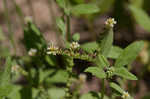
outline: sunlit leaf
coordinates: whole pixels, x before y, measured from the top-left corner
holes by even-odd
[[[114,74],[122,77],[126,79],[133,80],[137,80],[137,77],[131,73],[125,68],[123,67],[119,67],[121,68],[115,68]]]
[[[101,79],[104,78],[106,78],[106,76],[105,72],[101,69],[97,67],[89,67],[84,71],[86,72],[93,73],[91,74]]]
[[[143,41],[139,41],[135,42],[131,44],[124,49],[124,51],[122,51],[122,52],[118,58],[115,63],[115,67],[119,67],[130,64],[133,60],[135,60],[136,57],[143,47],[144,43]]]
[[[98,66],[99,67],[102,69],[104,69],[104,67],[107,67],[111,65],[109,63],[105,56],[99,54],[96,60],[96,63]]]
[[[87,42],[89,43],[82,44],[81,47],[84,51],[91,53],[98,49],[98,44],[95,42]]]
[[[146,12],[141,8],[135,7],[137,6],[130,5],[129,8],[132,13],[131,13],[134,17],[137,23],[146,30],[150,32],[150,27],[149,29],[150,25],[150,18]]]
[[[73,40],[78,42],[80,39],[80,34],[79,33],[75,33],[72,37]]]
[[[53,75],[46,79],[46,82],[51,83],[66,83],[68,80],[68,76],[69,78],[68,72],[67,72],[63,70],[57,70],[59,71],[55,71],[54,70]]]
[[[124,91],[120,86],[115,83],[111,82],[110,85],[110,87],[114,89],[120,93],[122,94]]]
[[[122,52],[124,50],[122,49],[121,48],[116,46],[112,46],[112,47],[108,55],[108,57],[113,59],[117,59]]]
[[[71,12],[72,13],[75,15],[87,14],[91,14],[99,12],[100,10],[96,5],[92,4],[78,4],[80,5],[75,5],[77,6],[72,7]]]
[[[65,95],[65,91],[61,88],[52,88],[48,90],[48,94],[50,95],[50,99],[62,99]]]
[[[102,36],[101,34],[97,41],[99,45],[100,49],[100,53],[106,57],[108,56],[112,47],[113,39],[113,29],[112,28],[110,29],[105,30],[105,31]]]

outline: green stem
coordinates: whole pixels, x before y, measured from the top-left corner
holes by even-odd
[[[8,28],[9,36],[10,41],[14,49],[14,54],[16,54],[16,48],[13,36],[13,32],[11,26],[11,22],[9,16],[10,16],[9,13],[7,2],[6,0],[3,0],[3,3],[5,11],[5,16],[7,23]]]
[[[17,14],[20,19],[20,20],[22,27],[23,29],[24,27],[24,16],[22,12],[22,10],[18,4],[17,4],[15,0],[12,0],[13,4],[14,4],[15,8]]]
[[[70,17],[71,16],[67,15],[67,40],[70,41],[71,41],[71,32],[70,21]]]
[[[105,87],[105,79],[103,79],[101,85],[102,86],[101,93],[101,99],[104,99]]]

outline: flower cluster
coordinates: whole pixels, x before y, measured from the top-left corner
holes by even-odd
[[[114,18],[109,18],[105,21],[105,25],[109,27],[113,28],[116,23],[117,23]]]
[[[50,54],[55,55],[59,52],[59,48],[55,46],[52,44],[47,48],[47,54]]]
[[[71,49],[76,49],[80,47],[79,43],[77,42],[72,42],[70,45]]]
[[[37,52],[37,49],[31,48],[28,53],[29,56],[35,56]]]
[[[125,99],[129,99],[130,96],[129,93],[124,91],[122,95],[122,98]]]

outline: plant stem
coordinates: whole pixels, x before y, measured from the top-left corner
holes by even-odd
[[[67,40],[70,41],[71,41],[71,32],[70,21],[70,17],[71,16],[67,15]]]
[[[18,4],[17,5],[16,0],[12,0],[13,4],[14,4],[15,8],[17,14],[20,19],[20,20],[22,27],[23,29],[24,27],[24,16],[22,12],[22,10]]]
[[[7,23],[8,28],[9,36],[10,41],[14,49],[14,54],[16,54],[16,48],[13,36],[13,33],[11,25],[10,17],[8,16],[10,16],[9,13],[7,2],[6,0],[3,0],[3,3],[5,11],[5,16]]]
[[[101,94],[101,99],[104,99],[105,87],[105,79],[102,79],[101,87],[102,85]]]

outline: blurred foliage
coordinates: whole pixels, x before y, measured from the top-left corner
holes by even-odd
[[[0,30],[0,76],[0,99],[115,99],[119,98],[128,99],[133,99],[137,94],[140,90],[140,81],[144,80],[148,87],[150,78],[146,75],[150,75],[150,46],[149,37],[148,37],[142,41],[135,41],[141,39],[136,36],[136,31],[137,25],[142,29],[150,36],[150,15],[149,17],[150,7],[149,8],[150,0],[54,0],[53,2],[57,4],[60,10],[60,16],[56,16],[56,25],[58,29],[58,33],[63,44],[65,44],[60,47],[58,47],[52,43],[48,44],[40,30],[34,22],[29,19],[24,21],[24,15],[20,6],[13,0],[13,4],[19,19],[20,19],[20,24],[24,33],[22,43],[25,48],[25,53],[21,56],[17,56],[15,52],[16,46],[13,46],[13,50],[9,49],[11,48],[7,46],[3,43],[10,39],[11,45],[15,43],[13,40],[15,37],[14,33],[13,33],[9,17],[10,13],[8,12],[8,8],[6,0],[3,0],[4,4],[5,15],[8,29],[10,33],[9,38],[0,26]],[[95,41],[89,41],[91,42],[83,41],[86,42],[80,45],[77,43],[80,42],[80,33],[76,33],[72,34],[71,25],[71,18],[80,18],[85,20],[91,25],[86,25],[92,30],[90,36],[92,37],[94,34],[94,21],[105,16],[109,16],[114,17],[117,22],[116,28],[113,27],[114,23],[104,24],[109,26],[105,26],[104,30],[100,34],[96,34],[96,38]],[[80,91],[87,80],[93,76],[99,79],[101,83],[101,87],[99,92],[88,91],[90,92],[83,94],[82,95]],[[125,34],[131,36],[132,40],[130,41],[126,40],[128,44],[117,46],[123,43],[117,41],[117,38],[115,33],[118,29],[122,30],[127,29],[125,30],[132,34]],[[149,99],[150,97],[148,91],[150,91],[147,87],[147,93],[143,94],[141,99]],[[138,67],[137,63],[138,64],[142,64],[143,67]],[[134,83],[126,80],[136,80]],[[133,62],[136,67],[131,67]],[[136,69],[140,68],[140,72],[136,70]],[[124,35],[121,32],[120,35]],[[135,63],[132,61],[136,60]],[[128,89],[129,93],[126,91]],[[136,42],[131,43],[132,41]],[[118,77],[120,80],[119,82]]]

